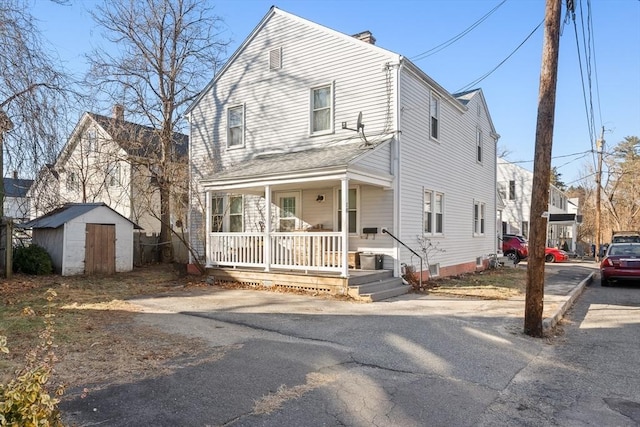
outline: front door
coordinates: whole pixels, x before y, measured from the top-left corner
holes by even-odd
[[[281,193],[276,193],[276,199],[278,210],[278,214],[277,231],[282,232],[290,232],[300,228],[300,208],[301,210],[300,201],[300,192],[283,192]]]
[[[85,274],[111,274],[115,273],[115,224],[96,224],[86,223],[85,246]]]

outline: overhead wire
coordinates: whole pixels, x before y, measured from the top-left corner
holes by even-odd
[[[451,45],[462,38],[469,33],[483,22],[508,0],[504,0],[476,21],[470,26],[459,34],[444,42],[426,51],[409,58],[412,61],[418,61],[427,57],[431,56],[440,51]]]

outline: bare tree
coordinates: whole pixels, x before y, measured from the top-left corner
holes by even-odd
[[[86,81],[113,103],[123,104],[129,113],[141,122],[154,128],[157,133],[158,146],[153,154],[152,172],[160,194],[161,243],[163,243],[162,261],[172,261],[171,238],[171,192],[176,183],[170,172],[175,159],[174,132],[181,131],[181,112],[193,101],[220,64],[220,56],[225,52],[228,42],[221,39],[218,29],[222,22],[207,2],[196,0],[106,0],[91,13],[94,21],[105,30],[105,38],[111,42],[116,50],[96,49],[88,57],[92,68]]]
[[[25,174],[34,175],[41,166],[55,158],[65,117],[66,96],[71,93],[66,89],[70,86],[70,82],[43,45],[40,33],[35,25],[35,21],[28,11],[28,3],[23,0],[3,0],[0,5],[0,170],[18,170]],[[4,188],[0,179],[0,196],[4,199]],[[0,202],[0,217],[2,207]]]

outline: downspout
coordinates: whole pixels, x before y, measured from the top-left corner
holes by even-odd
[[[393,120],[393,128],[395,131],[395,151],[391,154],[395,157],[392,160],[392,173],[394,177],[393,206],[393,232],[395,236],[401,236],[401,230],[400,221],[401,215],[400,178],[401,170],[400,166],[401,162],[401,146],[400,142],[401,138],[400,123],[401,106],[400,105],[400,95],[401,87],[400,82],[401,70],[404,66],[402,56],[398,56],[398,62],[395,75],[395,112]],[[395,260],[394,267],[394,277],[401,276],[400,246],[394,241]],[[422,270],[419,275],[422,277]]]

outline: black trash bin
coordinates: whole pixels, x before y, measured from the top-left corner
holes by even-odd
[[[383,268],[383,254],[364,253],[360,253],[360,268],[364,270],[377,270]]]

